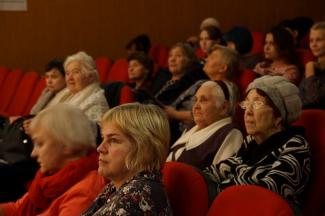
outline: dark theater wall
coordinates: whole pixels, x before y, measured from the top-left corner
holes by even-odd
[[[325,0],[211,0],[166,0],[162,1],[154,0],[32,0],[28,0],[28,12],[0,12],[0,66],[5,66],[11,68],[21,68],[26,71],[31,70],[41,71],[44,64],[54,56],[63,57],[83,49],[94,57],[105,56],[116,59],[124,56],[124,46],[130,38],[140,33],[148,33],[154,43],[163,43],[169,46],[188,37],[193,34],[197,34],[198,27],[202,19],[208,16],[214,16],[220,20],[223,32],[227,30],[233,25],[245,25],[256,31],[265,31],[282,19],[298,16],[308,16],[316,20],[325,20]]]

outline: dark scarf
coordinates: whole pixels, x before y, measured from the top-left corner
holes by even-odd
[[[51,202],[68,190],[71,187],[77,183],[86,176],[89,172],[98,168],[98,164],[97,161],[98,155],[95,151],[89,154],[89,155],[76,160],[69,163],[56,173],[52,175],[48,176],[38,171],[28,191],[28,196],[26,200],[22,203],[18,210],[17,215],[22,216],[34,216],[41,213],[45,210],[50,206]]]

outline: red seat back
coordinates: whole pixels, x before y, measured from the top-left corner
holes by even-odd
[[[244,216],[294,216],[294,214],[288,203],[281,197],[277,194],[267,189],[263,188],[259,186],[251,185],[239,185],[233,186],[227,188],[217,196],[209,210],[208,216],[235,216],[239,215]]]
[[[118,59],[113,65],[110,72],[109,73],[107,77],[107,82],[112,81],[118,81],[127,82],[129,81],[128,74],[128,61],[127,63],[126,59]]]
[[[150,50],[149,53],[150,56],[156,64],[160,67],[167,67],[168,65],[168,61],[169,49],[168,47],[161,44],[155,44],[157,45],[153,45]]]
[[[299,48],[301,49],[296,49],[296,52],[300,66],[305,67],[306,63],[310,61],[316,61],[316,57],[312,54],[311,50],[305,49]]]
[[[256,31],[252,31],[251,33],[253,38],[253,46],[251,52],[251,53],[256,54],[263,53],[264,47],[264,34],[261,32]]]
[[[107,77],[111,68],[113,64],[113,62],[109,59],[105,57],[100,57],[96,59],[96,65],[99,75],[100,81],[101,83],[105,83],[107,79]]]
[[[196,58],[203,59],[205,58],[205,54],[201,48],[198,48],[195,52],[196,56],[198,57]]]
[[[325,110],[309,109],[311,110],[303,110],[298,121],[293,124],[296,125],[304,126],[306,130],[306,138],[311,147],[312,155],[311,157],[312,161],[312,174],[310,183],[309,187],[307,191],[305,202],[303,205],[303,210],[306,215],[313,215],[315,216],[322,215],[325,210],[324,202],[325,198],[325,134]]]
[[[208,210],[208,195],[207,186],[203,177],[191,166],[183,163],[175,162],[166,162],[163,171],[163,181],[175,216],[205,216]]]
[[[9,73],[4,81],[3,85],[1,85],[0,90],[0,102],[1,100],[0,107],[0,111],[2,112],[6,112],[7,108],[8,110],[9,105],[13,99],[16,89],[22,77],[22,71],[19,69],[15,70],[10,72]]]
[[[248,86],[256,77],[256,73],[254,72],[250,69],[243,69],[240,73],[238,77],[234,80],[238,87],[240,92],[240,94],[242,98],[245,97],[246,93],[246,90]]]
[[[27,105],[24,110],[23,115],[25,115],[29,114],[32,108],[38,99],[46,85],[45,77],[42,77],[42,78],[38,80],[32,93]]]
[[[132,90],[129,86],[125,85],[121,88],[120,95],[120,99],[119,104],[122,104],[135,102],[134,95]]]
[[[8,74],[10,70],[6,68],[2,67],[0,67],[0,85],[1,87]]]
[[[12,116],[13,115],[22,115],[24,112],[25,108],[27,105],[31,95],[39,78],[39,74],[35,72],[29,72],[25,74],[24,74],[17,88],[12,101],[11,102],[7,111],[8,114]]]

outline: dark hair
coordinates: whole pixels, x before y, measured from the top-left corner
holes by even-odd
[[[142,52],[133,52],[135,53],[131,53],[127,58],[128,63],[129,62],[133,60],[135,60],[139,62],[144,68],[148,70],[147,80],[148,79],[150,79],[152,75],[154,67],[153,61],[152,60],[149,56]]]
[[[298,65],[298,60],[297,55],[295,51],[294,41],[292,36],[289,31],[282,27],[277,26],[277,27],[272,28],[271,31],[267,32],[267,34],[272,34],[276,48],[279,53],[280,57],[284,59],[287,63],[292,64]]]
[[[149,36],[145,34],[141,34],[137,36],[136,37],[131,39],[127,44],[125,48],[128,50],[129,50],[134,46],[136,51],[138,51],[143,52],[147,54],[149,51],[151,47],[151,42]]]
[[[57,69],[62,75],[63,76],[65,76],[65,71],[63,65],[63,60],[56,58],[52,60],[45,65],[44,71],[47,72],[48,72],[53,69]]]
[[[304,37],[309,34],[310,28],[313,26],[314,22],[311,18],[303,16],[301,16],[293,19],[293,22],[297,29],[298,33],[298,41]]]
[[[210,39],[216,41],[218,41],[218,39],[221,43],[222,39],[222,34],[219,28],[218,28],[214,26],[207,26],[203,28],[202,28],[200,32],[200,33],[204,31],[206,31],[208,34]]]
[[[240,55],[242,55],[246,54],[250,52],[253,46],[253,38],[249,29],[245,27],[239,26],[235,26],[227,32],[224,36],[224,40],[227,42],[232,42],[235,44],[236,48]]]

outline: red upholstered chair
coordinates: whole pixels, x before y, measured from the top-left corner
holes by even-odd
[[[120,100],[119,104],[122,104],[135,102],[134,95],[132,90],[129,86],[125,85],[121,88],[120,95]]]
[[[264,41],[264,34],[261,32],[256,31],[252,31],[251,33],[253,38],[253,46],[251,52],[252,53],[254,54],[263,53]]]
[[[248,86],[256,77],[256,73],[254,72],[250,69],[245,69],[241,71],[238,77],[234,80],[238,87],[240,92],[241,97],[243,98],[246,94],[246,90]]]
[[[311,50],[305,49],[299,48],[301,49],[296,49],[296,53],[298,58],[298,60],[301,66],[305,67],[306,63],[310,61],[316,61],[316,57],[312,54]]]
[[[129,81],[128,74],[128,63],[126,59],[118,59],[113,65],[107,77],[106,83],[107,82],[113,81],[117,81],[128,82]]]
[[[37,82],[39,78],[39,74],[35,72],[29,72],[25,74],[24,74],[17,88],[12,101],[11,102],[7,110],[7,112],[10,116],[19,115],[23,115],[24,113],[25,107],[26,107],[34,89]]]
[[[107,79],[109,72],[110,71],[113,64],[112,60],[111,60],[106,57],[100,57],[96,59],[96,65],[99,75],[100,81],[101,83],[105,83]]]
[[[198,48],[195,52],[195,53],[197,57],[197,58],[202,59],[205,57],[205,54],[201,48]]]
[[[4,67],[0,67],[0,86],[2,86],[3,82],[7,76],[10,70],[9,69]]]
[[[263,188],[259,186],[251,185],[239,185],[237,186],[233,186],[226,189],[217,196],[211,206],[207,215],[210,216],[270,216],[294,216],[294,214],[288,203],[281,197],[277,194],[267,189]]]
[[[311,179],[307,193],[305,197],[305,201],[303,205],[303,210],[305,215],[321,216],[325,211],[324,201],[325,199],[325,110],[309,109],[311,110],[303,110],[298,121],[293,124],[296,125],[304,126],[306,130],[306,138],[310,145],[312,153],[312,174]]]
[[[0,107],[0,112],[5,113],[9,106],[9,105],[13,99],[16,89],[22,77],[22,71],[19,69],[15,70],[10,72],[9,73],[4,81],[3,85],[0,86],[0,102],[1,100]]]
[[[30,112],[32,108],[38,99],[46,85],[45,78],[46,77],[42,77],[42,78],[38,80],[32,93],[27,105],[24,110],[23,115],[28,115]]]
[[[205,216],[208,210],[208,195],[207,186],[204,179],[198,172],[195,168],[189,165],[183,163],[175,162],[166,162],[163,171],[163,181],[175,216]]]
[[[166,67],[168,66],[168,62],[169,48],[167,46],[160,44],[156,44],[152,46],[149,52],[149,55],[153,60],[159,67]]]

